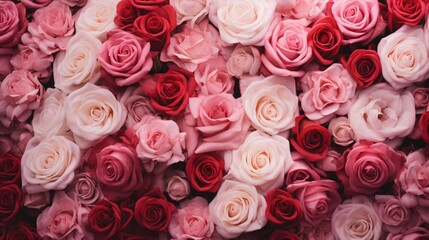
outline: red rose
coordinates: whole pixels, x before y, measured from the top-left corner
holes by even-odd
[[[21,170],[20,165],[20,159],[9,153],[6,153],[0,157],[0,185],[4,185],[16,183],[18,184],[20,181]]]
[[[423,140],[427,143],[429,144],[429,112],[427,111],[422,114],[419,120],[419,129],[422,135]]]
[[[132,4],[134,7],[142,10],[151,11],[156,9],[159,8],[159,7],[167,4],[167,0],[130,0]]]
[[[311,46],[315,57],[318,62],[324,65],[328,65],[332,64],[340,49],[342,41],[342,35],[337,25],[335,20],[331,17],[325,17],[316,21],[309,32],[307,37],[308,41],[308,45]]]
[[[153,231],[166,231],[169,225],[172,218],[172,215],[176,210],[175,206],[172,203],[168,202],[166,198],[158,188],[156,188],[145,194],[136,202],[135,209],[135,218],[137,223],[141,225],[147,229]]]
[[[6,238],[0,238],[0,239],[11,240],[18,240],[16,239],[23,240],[37,240],[42,238],[37,234],[37,232],[25,223],[20,223],[11,225],[8,229]]]
[[[186,174],[189,181],[191,185],[196,191],[201,192],[217,192],[219,189],[223,175],[224,165],[224,160],[211,154],[205,153],[203,154],[195,154],[190,157],[187,162],[186,167]]]
[[[151,44],[151,51],[162,51],[166,49],[170,43],[170,34],[175,28],[177,24],[177,19],[175,9],[169,5],[166,5],[151,12],[142,16],[138,17],[134,22],[133,29],[133,33]]]
[[[8,184],[10,185],[5,185],[0,187],[0,192],[1,196],[0,203],[0,225],[5,225],[9,223],[16,216],[20,210],[23,204],[23,195],[20,188],[15,184]]]
[[[116,204],[106,199],[103,199],[98,202],[91,210],[88,214],[88,225],[91,230],[97,237],[97,239],[109,239],[116,235],[120,230],[124,228],[129,224],[132,219],[133,214],[132,210],[125,208],[120,209]]]
[[[265,213],[268,221],[275,225],[278,225],[286,227],[294,227],[299,224],[302,214],[300,205],[297,199],[293,198],[291,194],[283,190],[275,188],[269,191],[266,196],[267,207]]]
[[[278,229],[273,231],[270,237],[270,240],[301,240],[301,238],[294,233],[292,232],[286,231],[288,230],[282,230]]]
[[[306,159],[311,162],[318,161],[323,159],[327,156],[329,147],[331,142],[331,137],[328,130],[315,122],[308,119],[303,115],[299,115],[295,120],[295,125],[292,129],[292,136],[290,139],[292,146]]]
[[[425,5],[424,1],[420,0],[400,0],[402,1],[394,0],[387,0],[388,10],[388,26],[390,30],[394,31],[401,27],[404,24],[412,26],[418,25],[421,21],[425,15]]]
[[[193,95],[196,87],[196,83],[193,74],[185,70],[179,70],[169,69],[166,73],[162,73],[153,75],[153,78],[148,78],[140,82],[140,84],[143,90],[151,99],[151,104],[155,110],[171,116],[176,116],[183,112],[183,111],[188,104],[189,97]]]
[[[362,89],[368,87],[380,79],[382,75],[380,59],[377,52],[373,50],[357,49],[352,52],[347,61],[348,62],[344,64],[344,58],[343,63],[354,80],[356,81],[358,89]]]
[[[16,4],[10,1],[0,1],[0,47],[5,48],[12,47],[18,44],[23,34],[26,30],[28,25],[28,21],[26,17],[26,10],[22,3]]]
[[[131,0],[122,0],[117,4],[116,8],[116,12],[117,14],[114,19],[115,24],[119,26],[121,29],[132,32],[133,24],[135,20],[138,16],[138,10],[132,5]]]

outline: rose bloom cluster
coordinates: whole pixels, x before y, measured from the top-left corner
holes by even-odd
[[[429,239],[429,80],[429,4],[423,0],[384,1],[370,0],[81,0],[7,0],[0,4],[0,239],[95,239],[196,239],[309,239],[332,240],[359,239],[374,240]]]

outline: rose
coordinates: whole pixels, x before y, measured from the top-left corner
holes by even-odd
[[[7,151],[18,156],[22,156],[23,152],[24,152],[28,142],[30,141],[34,134],[32,128],[31,124],[25,123],[27,122],[22,123],[17,121],[15,121],[6,132],[3,132],[7,135],[3,135],[3,138],[7,136],[8,140],[9,143],[6,143],[6,147]],[[8,144],[13,144],[12,146],[8,146]],[[6,149],[1,149],[4,150]]]
[[[311,120],[317,121],[320,123],[324,123],[328,121],[337,114],[343,115],[348,113],[348,111],[352,103],[356,88],[356,83],[348,71],[340,64],[337,63],[333,64],[323,71],[308,71],[300,80],[300,84],[303,91],[299,96],[301,102],[301,106],[307,118]]]
[[[331,120],[329,124],[328,130],[332,136],[335,143],[341,146],[347,146],[351,144],[354,140],[355,135],[354,134],[353,130],[351,129],[349,121],[347,117],[339,117]]]
[[[14,53],[14,49],[12,48],[0,48],[0,80],[2,80],[14,70],[14,66],[12,66],[10,61],[11,61],[12,56]]]
[[[297,235],[294,233],[287,230],[277,229],[270,234],[269,240],[300,240],[301,238]]]
[[[399,1],[388,0],[387,2],[388,10],[387,8],[388,14],[388,25],[390,30],[396,30],[404,24],[411,26],[415,26],[419,24],[425,15],[425,2],[421,0],[413,0]]]
[[[98,59],[100,63],[102,76],[105,80],[110,82],[114,81],[115,85],[120,86],[131,85],[139,81],[148,74],[152,67],[153,63],[150,54],[150,44],[128,32],[117,30],[119,31],[111,31],[108,35],[108,40],[104,42],[98,54]]]
[[[164,62],[173,62],[180,67],[190,72],[194,72],[199,64],[206,62],[211,58],[217,56],[220,50],[220,45],[218,42],[219,34],[215,28],[206,20],[204,20],[192,28],[188,25],[184,26],[181,32],[176,34],[171,38],[171,42],[166,51],[161,52],[160,60]]]
[[[133,33],[148,42],[150,42],[150,47],[151,51],[155,51],[160,52],[165,50],[169,46],[170,42],[170,34],[175,28],[177,24],[176,13],[173,7],[168,5],[161,7],[157,8],[146,14],[138,17],[134,22],[133,29]],[[132,3],[136,0],[131,0]]]
[[[265,210],[267,206],[263,196],[258,193],[255,187],[244,183],[231,180],[225,180],[222,184],[216,196],[209,205],[209,209],[211,221],[215,224],[216,232],[224,238],[233,238],[237,237],[244,232],[249,232],[261,229],[266,224],[267,220],[265,214]]]
[[[277,7],[283,5],[284,10],[278,9],[277,12],[280,12],[285,19],[296,19],[303,23],[305,26],[309,25],[318,19],[324,16],[325,9],[328,2],[328,0],[299,0],[288,3],[292,5],[288,6],[284,1],[277,0]]]
[[[366,88],[373,84],[373,83],[378,81],[381,77],[382,68],[381,64],[380,59],[376,51],[372,50],[362,49],[358,49],[353,51],[346,62],[345,66],[350,74],[357,83],[357,88],[360,89]]]
[[[65,3],[71,7],[77,6],[81,7],[87,4],[88,0],[59,0]]]
[[[7,184],[9,185],[4,185],[0,186],[0,190],[2,194],[2,201],[0,201],[0,226],[9,224],[13,218],[17,215],[21,208],[23,204],[23,195],[20,188],[15,184]]]
[[[208,204],[207,200],[201,197],[195,197],[195,198],[180,203],[180,207],[177,212],[173,214],[171,222],[168,228],[169,232],[173,239],[183,240],[191,238],[194,239],[199,239],[210,238],[214,230],[214,226],[210,219]]]
[[[135,20],[138,16],[139,14],[138,9],[134,8],[134,7],[131,2],[131,0],[120,0],[116,7],[116,15],[114,19],[114,23],[120,27],[120,29],[122,29],[129,32],[132,32],[133,24]]]
[[[169,225],[172,218],[172,215],[176,210],[175,206],[167,201],[165,197],[158,188],[154,188],[149,192],[145,194],[137,200],[135,206],[135,210],[134,215],[137,222],[140,225],[151,231],[156,231],[161,232],[167,230]]]
[[[72,183],[67,187],[66,192],[71,198],[76,199],[79,204],[86,205],[92,205],[96,203],[100,199],[103,197],[101,190],[97,181],[93,178],[92,178],[88,172],[83,172],[76,175]]]
[[[21,162],[20,158],[9,153],[5,153],[0,156],[0,184],[3,185],[13,184],[14,183],[19,184],[21,176],[21,168],[20,166]]]
[[[341,202],[341,198],[338,192],[339,187],[337,183],[331,180],[324,179],[322,180],[308,181],[300,182],[296,182],[287,186],[287,191],[295,195],[301,206],[303,214],[303,218],[306,223],[312,226],[317,226],[330,215]]]
[[[398,30],[382,39],[378,44],[377,51],[381,61],[382,74],[385,80],[391,84],[396,90],[409,86],[417,82],[424,81],[429,70],[429,50],[424,38],[425,33],[422,27],[412,27],[404,25]]]
[[[88,210],[84,208],[77,206],[73,199],[69,198],[63,191],[59,191],[55,193],[51,206],[45,209],[37,218],[37,231],[42,238],[63,239],[74,239],[78,240],[85,239],[84,228],[83,230],[82,224],[83,218],[87,217]],[[87,237],[91,237],[89,234]]]
[[[132,220],[133,214],[132,210],[125,208],[119,208],[119,206],[112,202],[107,199],[102,199],[94,206],[88,214],[88,227],[94,234],[97,238],[106,239],[110,239],[118,233],[122,229],[126,227],[130,222]]]
[[[25,195],[24,206],[31,209],[41,209],[47,207],[51,202],[51,196],[49,191],[45,191],[47,192],[41,192],[32,194],[26,193]]]
[[[283,20],[277,15],[272,22],[264,40],[265,53],[261,55],[261,60],[265,68],[270,72],[275,75],[297,77],[303,76],[305,72],[301,69],[305,64],[311,60],[312,54],[312,47],[309,46],[307,38],[308,30],[297,21],[288,19]]]
[[[68,95],[65,101],[65,105],[67,110],[66,117],[68,125],[73,134],[76,143],[82,148],[88,148],[96,141],[116,132],[121,128],[125,121],[126,115],[126,110],[122,104],[116,100],[115,96],[107,89],[88,83],[85,86],[75,91]]]
[[[364,194],[368,195],[373,194],[380,188],[395,178],[398,174],[401,166],[405,161],[405,156],[402,152],[396,151],[383,143],[373,143],[361,140],[350,149],[346,150],[338,161],[337,170],[337,174],[341,181],[345,187],[344,191],[348,195],[356,193]]]
[[[419,129],[422,135],[423,140],[427,143],[429,143],[429,111],[426,111],[421,115],[418,123]]]
[[[342,42],[342,35],[335,21],[332,17],[325,17],[320,19],[319,19],[314,23],[307,36],[308,40],[308,46],[312,47],[313,53],[315,57],[318,62],[324,65],[329,65],[333,63],[338,53],[339,53]]]
[[[291,194],[283,190],[275,188],[267,192],[265,199],[267,203],[267,207],[265,211],[266,216],[269,222],[273,224],[285,227],[292,228],[300,223],[302,216],[302,212],[301,207],[298,200],[294,198]]]
[[[185,167],[187,177],[193,189],[199,192],[217,192],[220,186],[223,175],[224,163],[223,159],[214,154],[206,153],[200,154],[194,154],[190,156],[186,163],[186,169]]]
[[[40,8],[33,13],[33,21],[28,24],[28,31],[31,36],[28,36],[31,40],[35,42],[42,52],[47,55],[50,55],[61,50],[65,50],[68,42],[74,34],[74,22],[71,11],[69,6],[60,1],[54,1],[46,7]]]
[[[328,218],[316,227],[312,226],[306,226],[300,229],[300,235],[301,239],[318,240],[323,240],[334,239],[334,238],[331,231],[331,220],[332,219]]]
[[[320,180],[321,178],[317,172],[303,159],[294,159],[293,163],[287,172],[285,178],[284,183],[285,181],[285,186],[296,183],[306,181],[311,181]]]
[[[27,8],[32,9],[37,9],[45,7],[50,4],[53,0],[21,0],[22,4]]]
[[[232,93],[233,89],[234,83],[231,77],[227,72],[226,63],[223,57],[220,56],[212,58],[206,62],[199,64],[197,68],[194,73],[196,82],[199,87],[200,94],[205,95],[212,95],[220,93]]]
[[[80,88],[88,82],[94,83],[100,78],[99,65],[97,58],[97,54],[101,46],[101,42],[90,34],[84,31],[83,31],[73,36],[70,40],[66,48],[66,52],[59,52],[56,56],[53,66],[53,72],[55,87],[67,94]]]
[[[419,114],[424,113],[426,109],[429,104],[429,88],[417,87],[411,87],[410,91],[412,92],[414,99],[415,106],[416,110],[416,113]]]
[[[35,240],[40,239],[40,237],[35,230],[25,223],[23,222],[19,222],[18,224],[14,224],[8,228],[7,233],[5,240],[23,239],[30,240]]]
[[[353,198],[345,200],[342,204],[337,207],[332,217],[332,233],[336,239],[364,239],[373,240],[380,239],[382,232],[382,223],[377,215],[372,202],[367,198],[363,196],[354,196]]]
[[[259,81],[254,81],[247,87],[242,96],[243,103],[246,114],[251,121],[253,126],[257,129],[272,135],[285,131],[293,127],[295,123],[294,121],[295,117],[299,115],[298,106],[298,99],[295,93],[295,85],[293,81],[290,85],[291,78],[271,76]]]
[[[140,87],[144,90],[145,94],[151,98],[151,103],[154,109],[167,115],[174,116],[180,115],[188,104],[189,99],[194,93],[196,87],[196,83],[192,73],[182,70],[169,69],[166,73],[161,73],[153,75],[153,78],[148,78],[140,82]]]
[[[190,194],[191,188],[189,183],[186,179],[186,175],[184,171],[176,170],[177,171],[168,172],[164,175],[166,175],[166,185],[165,190],[171,199],[175,201],[180,201],[185,198]]]
[[[22,35],[27,29],[28,21],[26,17],[26,11],[25,7],[21,4],[15,4],[10,1],[2,1],[0,4],[0,14],[2,17],[0,21],[0,46],[5,47],[3,48],[11,47],[15,46],[19,41]]]
[[[397,240],[416,239],[424,239],[429,237],[429,231],[427,228],[421,227],[413,227],[402,233],[395,234],[393,233],[389,233],[387,237],[387,240]]]
[[[130,0],[133,6],[138,9],[140,10],[151,11],[156,9],[163,5],[167,4],[167,0]]]
[[[53,55],[47,55],[43,53],[39,49],[34,46],[28,45],[23,45],[19,44],[18,47],[18,51],[10,60],[11,65],[17,70],[26,69],[32,72],[36,76],[38,77],[39,81],[43,83],[48,80],[45,78],[50,78],[52,73],[51,65],[54,60]]]
[[[127,110],[128,114],[126,119],[125,124],[127,128],[132,128],[142,120],[144,116],[149,115],[157,115],[156,111],[153,108],[150,102],[150,99],[144,96],[143,95],[143,89],[136,87],[132,86],[127,88],[119,98],[119,101],[124,105]]]
[[[214,2],[214,4],[210,5],[209,15],[209,19],[219,30],[221,38],[228,44],[240,43],[244,45],[251,45],[262,46],[264,37],[266,36],[269,25],[273,18],[276,6],[276,0],[251,0],[247,1],[241,0],[219,0]],[[249,13],[244,15],[243,13]]]
[[[196,23],[197,23],[203,20],[208,13],[209,6],[210,0],[199,0],[195,1],[189,0],[170,0],[169,2],[172,7],[176,10],[178,25],[186,21],[189,21],[192,28]]]
[[[252,75],[256,75],[259,71],[261,64],[261,59],[259,50],[253,46],[245,46],[238,44],[234,49],[231,55],[228,59],[227,64],[228,73],[236,77],[240,77],[247,74]]]
[[[380,83],[371,86],[363,90],[361,90],[356,100],[351,107],[348,114],[350,125],[355,134],[355,140],[365,139],[372,141],[382,141],[399,137],[404,137],[411,133],[415,122],[415,110],[413,96],[409,91],[397,92],[392,87],[385,83]]]
[[[280,187],[283,183],[283,178],[285,174],[289,169],[293,163],[292,156],[290,155],[289,142],[287,139],[277,135],[270,136],[260,132],[254,131],[248,135],[242,144],[238,149],[233,151],[233,159],[229,171],[229,175],[238,180],[254,186],[263,194],[273,188]]]
[[[306,118],[302,114],[295,119],[295,125],[292,129],[292,137],[290,138],[290,142],[294,149],[300,153],[307,160],[312,162],[321,160],[327,156],[328,152],[328,148],[331,142],[331,138],[328,130],[322,126]]]
[[[335,0],[331,8],[331,13],[343,35],[343,43],[348,44],[361,43],[365,45],[370,42],[382,32],[386,26],[386,22],[385,21],[380,13],[380,7],[378,1],[374,0],[366,0],[358,2],[347,0]]]

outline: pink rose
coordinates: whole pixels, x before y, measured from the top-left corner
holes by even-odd
[[[12,47],[16,45],[19,41],[22,35],[27,29],[28,21],[26,17],[26,10],[24,6],[20,3],[15,5],[12,1],[0,1],[0,15],[2,16],[0,19],[0,46],[4,47],[4,48],[8,47]]]
[[[189,183],[186,179],[186,174],[184,171],[176,170],[174,171],[168,171],[165,175],[166,180],[165,182],[166,184],[165,191],[172,200],[176,201],[180,201],[185,198],[189,195],[191,191],[191,187]]]
[[[143,95],[144,92],[142,88],[139,87],[129,86],[123,93],[119,98],[119,101],[124,105],[127,110],[127,116],[125,122],[126,128],[132,128],[143,119],[144,116],[149,115],[156,115],[158,114],[152,107],[150,98]]]
[[[25,69],[30,71],[33,75],[37,76],[39,80],[43,83],[51,79],[52,71],[51,66],[54,59],[52,55],[47,55],[40,51],[37,47],[29,45],[18,45],[18,52],[10,60],[10,62],[14,68],[18,70]]]
[[[177,25],[179,25],[184,22],[189,21],[190,23],[191,28],[197,23],[198,23],[204,19],[208,13],[209,5],[211,1],[209,0],[196,0],[198,1],[190,0],[170,0],[169,2],[171,6],[175,9],[177,17]]]
[[[26,193],[25,195],[24,206],[28,208],[35,209],[41,209],[47,206],[51,203],[51,196],[49,191],[45,191],[47,192],[42,192],[31,194]]]
[[[429,106],[429,88],[421,87],[417,87],[413,86],[410,88],[410,92],[413,94],[416,111],[417,114],[421,114],[426,111],[427,106]]]
[[[300,232],[300,236],[302,239],[311,240],[334,240],[334,238],[331,231],[331,220],[326,218],[324,222],[323,220],[318,226],[301,226]]]
[[[396,151],[383,143],[373,143],[362,140],[354,145],[351,149],[346,150],[338,161],[338,167],[337,174],[344,186],[345,195],[349,195],[359,193],[368,195],[373,194],[383,186],[393,180],[398,174],[401,166],[405,161],[405,156],[403,152]]]
[[[198,66],[194,73],[196,83],[198,84],[200,90],[200,94],[205,95],[212,95],[220,93],[232,93],[233,89],[234,83],[231,77],[228,73],[226,67],[226,63],[223,57],[219,56],[215,58],[212,58],[206,62],[198,65]]]
[[[37,9],[45,7],[50,4],[53,0],[21,0],[22,4],[27,8],[33,9]]]
[[[387,237],[387,240],[407,240],[428,239],[429,237],[429,229],[422,227],[415,227],[410,229],[409,229],[404,232],[396,234],[392,233],[389,233]]]
[[[11,64],[11,62],[10,62],[14,52],[14,49],[12,48],[0,48],[0,81],[1,81],[14,70],[14,68]]]
[[[287,186],[295,183],[315,181],[316,180],[320,180],[321,178],[318,172],[317,172],[303,159],[295,160],[294,158],[294,161],[290,168],[287,172],[285,176],[285,185]]]
[[[88,0],[59,0],[65,3],[71,7],[77,6],[81,7],[87,4]]]
[[[78,204],[85,205],[92,205],[96,203],[99,199],[103,198],[103,195],[99,185],[96,179],[92,178],[88,172],[83,172],[76,175],[73,181],[66,190],[66,192],[71,198],[75,199]]]
[[[339,145],[342,146],[347,146],[354,142],[354,138],[355,138],[354,134],[353,129],[351,129],[349,121],[347,117],[339,117],[333,119],[329,122],[329,126],[328,129],[333,138],[334,142]]]
[[[22,156],[26,148],[28,142],[32,139],[34,135],[32,125],[26,122],[20,123],[22,122],[14,121],[11,126],[9,126],[6,132],[2,133],[7,135],[8,141],[7,145],[11,144],[10,149],[8,145],[6,148],[9,148],[8,152],[9,151],[14,154],[20,156]],[[0,124],[0,128],[5,127]]]
[[[233,51],[228,59],[227,64],[228,73],[236,77],[240,77],[243,75],[256,75],[259,71],[261,64],[261,55],[259,51],[256,47],[252,46],[245,46],[238,44]]]
[[[325,70],[323,71],[311,71],[306,73],[300,80],[301,87],[303,91],[299,96],[301,102],[301,106],[305,114],[309,119],[323,123],[328,121],[337,114],[342,115],[347,114],[353,101],[357,85],[353,78],[342,64],[335,63]]]
[[[101,74],[104,79],[109,82],[114,82],[115,85],[120,86],[131,85],[139,81],[148,74],[151,69],[153,64],[150,52],[150,44],[142,39],[130,33],[120,30],[112,31],[108,34],[108,40],[104,42],[102,47],[98,54],[98,59],[102,69]]]
[[[288,19],[294,19],[298,20],[303,23],[306,27],[316,20],[325,16],[325,9],[327,4],[330,0],[296,0],[290,2],[294,3],[289,6],[283,6],[284,10],[278,9],[280,10],[276,11],[282,14],[283,18]],[[285,4],[282,0],[278,0],[278,4]]]
[[[275,75],[286,76],[299,77],[303,76],[305,72],[301,68],[308,62],[309,62],[312,56],[312,48],[308,45],[307,38],[308,30],[297,21],[288,19],[282,20],[280,16],[276,16],[272,22],[265,37],[264,42],[265,51],[261,58],[264,67],[271,73]]]
[[[175,214],[173,214],[168,230],[173,239],[181,240],[192,239],[203,239],[210,238],[214,230],[214,225],[210,218],[207,200],[201,197],[197,197],[180,203],[180,207]]]
[[[331,13],[336,21],[339,28],[343,35],[343,39],[344,44],[362,43],[365,45],[370,42],[375,38],[383,31],[387,24],[380,13],[380,8],[378,0],[365,0],[357,2],[352,0],[334,0],[331,9]]]
[[[329,150],[328,153],[327,157],[326,157],[320,161],[317,161],[316,164],[317,168],[323,171],[328,172],[335,172],[337,169],[337,162],[338,160],[341,156],[342,155],[334,150]]]

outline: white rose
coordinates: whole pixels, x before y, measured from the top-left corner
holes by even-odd
[[[22,172],[22,182],[23,188],[26,192],[31,194],[53,190],[62,190],[66,188],[69,183],[73,180],[75,170],[79,165],[81,155],[79,147],[73,142],[62,136],[52,136],[41,141],[40,143],[34,138],[29,142],[21,160]]]
[[[96,141],[118,131],[124,123],[127,115],[127,112],[124,106],[116,100],[115,96],[108,90],[90,83],[89,83],[80,89],[73,92],[67,97],[65,103],[67,111],[66,115],[67,123],[73,134],[77,144],[82,148],[88,148]]]
[[[186,21],[190,21],[191,27],[192,27],[197,23],[203,19],[208,13],[209,4],[210,0],[170,0],[170,5],[176,10],[177,20],[177,25],[179,25],[184,22]]]
[[[67,94],[83,86],[88,82],[96,83],[100,76],[100,69],[97,57],[98,52],[102,45],[100,41],[91,35],[85,32],[82,32],[75,35],[68,43],[66,50],[58,53],[54,62],[53,71],[55,87],[61,90]]]
[[[263,196],[257,193],[256,187],[247,184],[230,180],[226,180],[221,186],[216,196],[209,205],[209,211],[212,222],[215,224],[217,233],[218,233],[223,237],[229,239],[237,237],[244,232],[249,232],[261,229],[267,222],[266,215],[265,217],[266,202]]]

